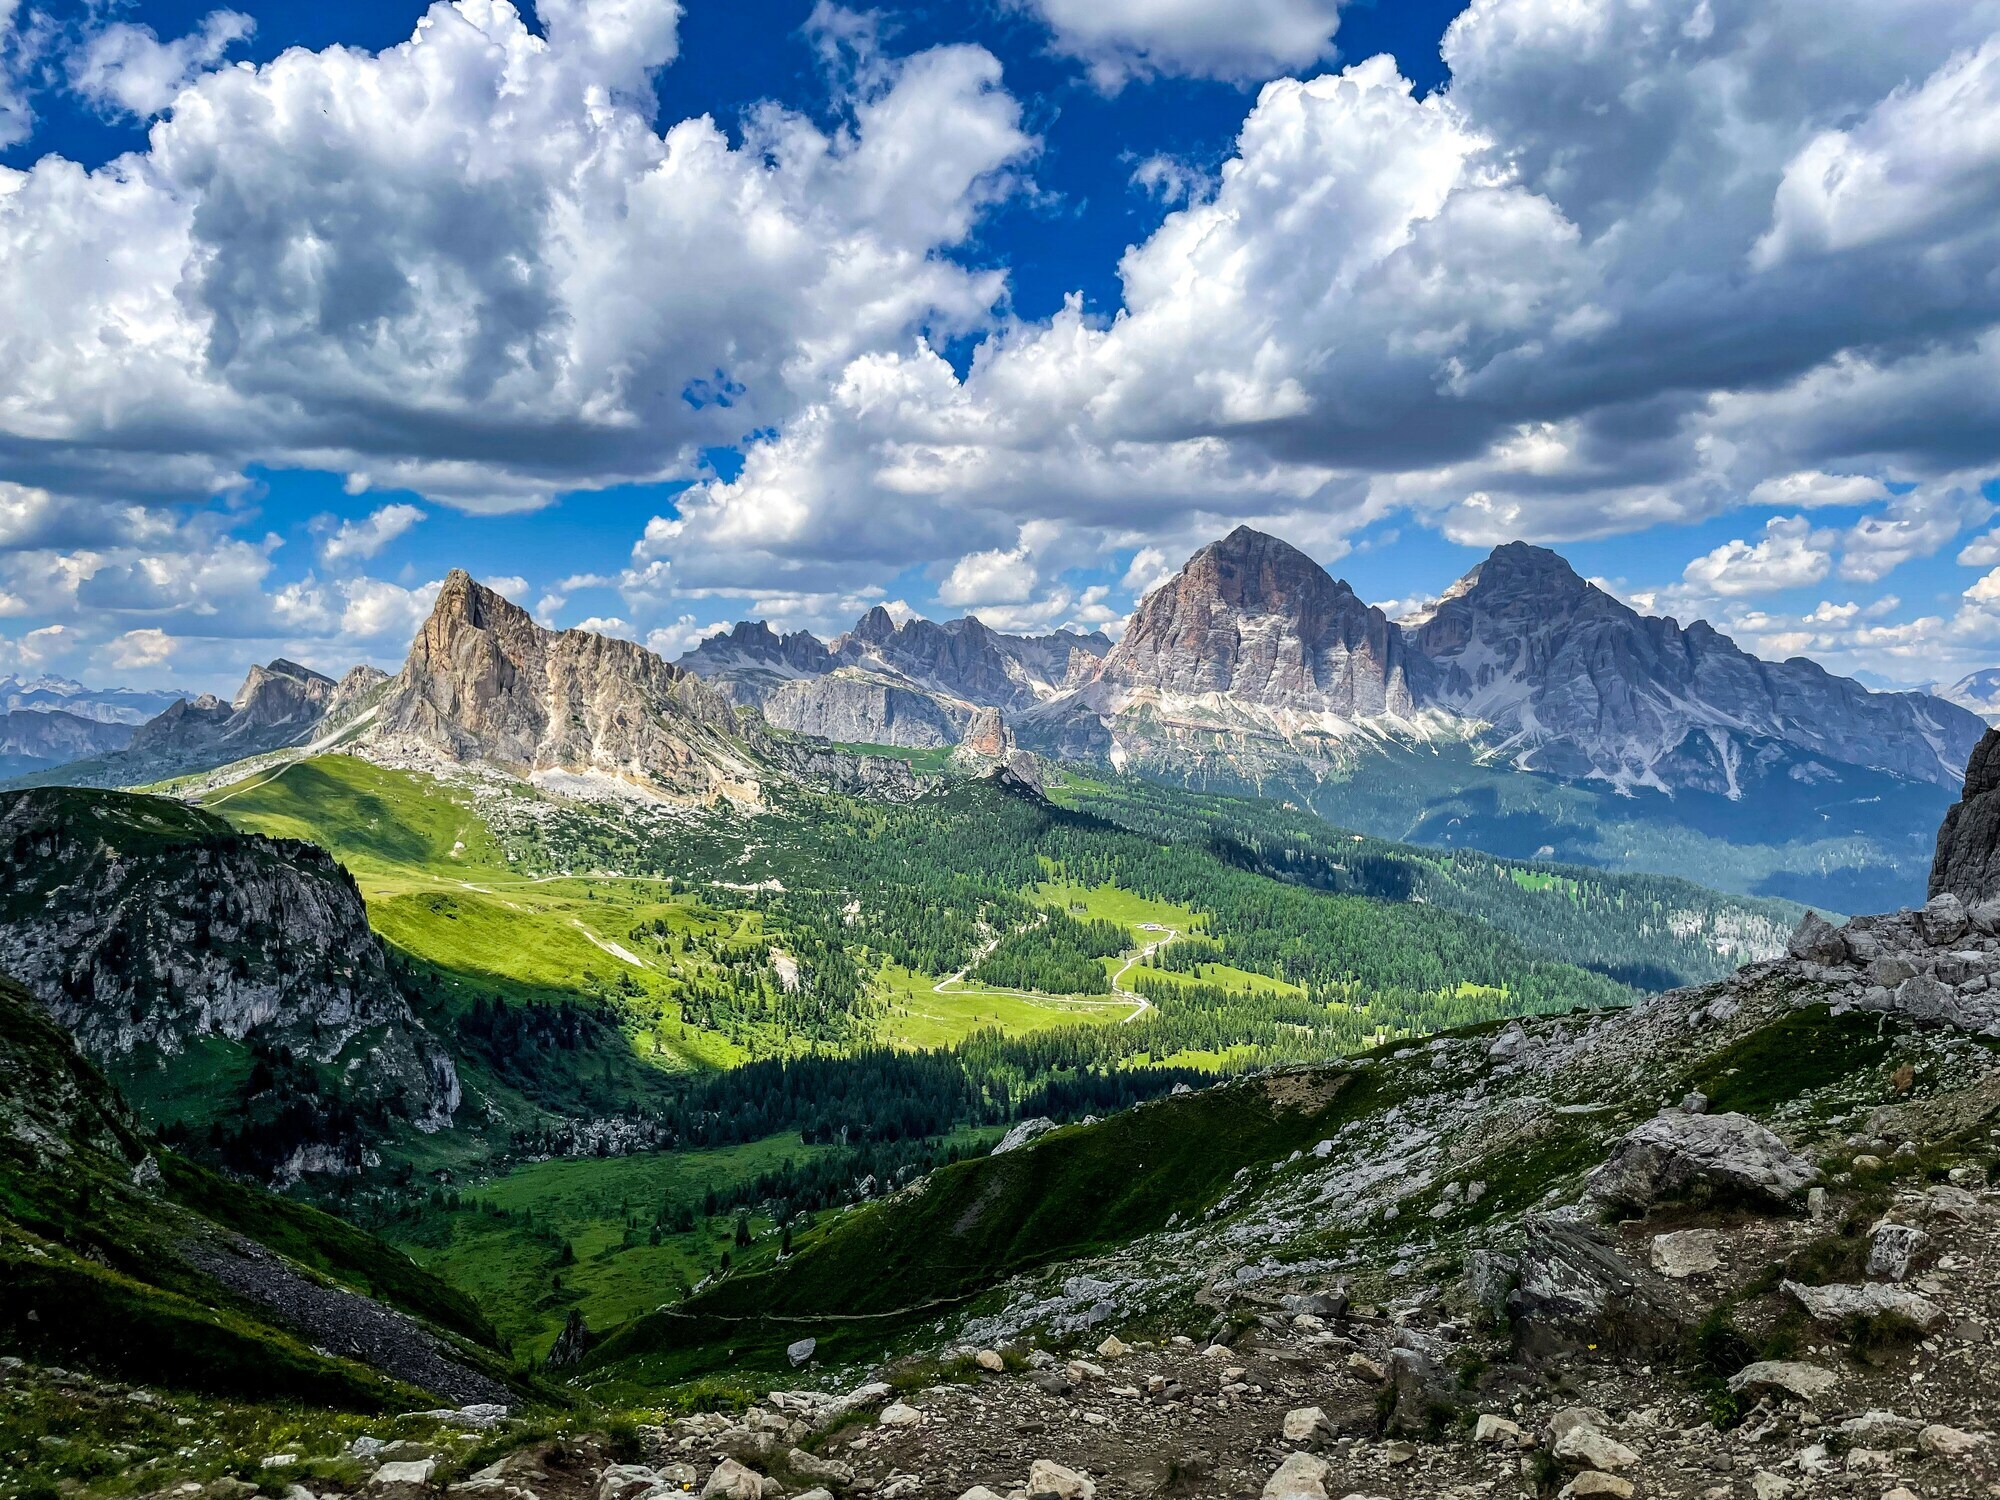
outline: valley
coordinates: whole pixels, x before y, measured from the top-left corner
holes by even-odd
[[[872,623],[848,665],[979,680],[1014,708],[972,705],[957,744],[827,741],[776,724],[636,646],[552,631],[458,574],[396,676],[342,684],[273,667],[175,743],[248,747],[236,760],[168,759],[166,778],[135,791],[52,785],[12,793],[0,829],[0,957],[108,1078],[140,1176],[201,1185],[199,1206],[294,1263],[340,1225],[360,1239],[302,1311],[288,1271],[244,1274],[197,1247],[173,1296],[207,1298],[225,1322],[282,1303],[284,1325],[231,1325],[269,1360],[315,1318],[379,1319],[361,1305],[393,1263],[446,1322],[476,1307],[478,1353],[451,1356],[535,1406],[743,1405],[805,1359],[818,1379],[911,1360],[934,1375],[941,1329],[972,1343],[1067,1338],[1112,1317],[1134,1333],[1207,1317],[1184,1258],[1213,1221],[1240,1240],[1295,1164],[1361,1134],[1374,1168],[1272,1233],[1279,1267],[1406,1275],[1414,1241],[1353,1219],[1396,1171],[1421,1195],[1429,1179],[1394,1123],[1448,1095],[1489,1197],[1476,1223],[1512,1223],[1585,1168],[1633,1106],[1575,1095],[1523,1136],[1515,1112],[1542,1106],[1463,1061],[1566,1049],[1772,964],[1820,919],[1782,896],[1731,894],[1657,870],[1702,862],[1721,885],[1867,897],[1870,870],[1905,879],[1921,839],[1889,859],[1882,834],[1850,843],[1813,777],[1786,777],[1763,824],[1725,794],[1679,787],[1672,820],[1651,822],[1655,791],[1497,769],[1488,750],[1453,732],[1278,753],[1268,716],[1171,731],[1179,759],[1152,763],[1148,728],[1105,757],[1036,753],[1048,707],[1103,680],[1123,649]],[[1849,769],[1839,787],[1879,817],[1916,820],[1936,794],[1914,778]],[[1792,1092],[1665,1052],[1657,1065],[1758,1110],[1784,1107]],[[200,1422],[268,1424],[235,1405],[241,1386],[204,1374]],[[93,1232],[142,1255],[145,1214],[127,1205]],[[311,1221],[239,1217],[269,1192]],[[1453,1218],[1461,1199],[1416,1203],[1425,1222]],[[1379,629],[1370,650],[1424,676]],[[1840,1054],[1860,1069],[1880,1059],[1858,1036]],[[37,1241],[59,1226],[46,1217],[14,1221]],[[1737,1028],[1728,1045],[1778,1053]],[[1160,724],[1156,697],[1130,726]]]

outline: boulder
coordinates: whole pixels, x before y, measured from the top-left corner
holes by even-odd
[[[1480,1414],[1477,1420],[1474,1432],[1474,1441],[1481,1444],[1494,1444],[1504,1446],[1518,1446],[1525,1435],[1524,1430],[1512,1420],[1495,1414]]]
[[[1839,1375],[1817,1366],[1793,1361],[1761,1361],[1745,1367],[1729,1378],[1728,1387],[1732,1393],[1757,1395],[1776,1394],[1812,1403],[1833,1390],[1839,1385]]]
[[[1649,1259],[1654,1270],[1671,1279],[1679,1280],[1712,1273],[1720,1267],[1719,1247],[1721,1235],[1715,1230],[1694,1229],[1665,1233],[1654,1237],[1650,1244]]]
[[[610,1466],[600,1475],[594,1494],[595,1500],[633,1500],[661,1486],[661,1479],[655,1471],[640,1465],[615,1464]]]
[[[1308,1453],[1292,1453],[1273,1473],[1262,1490],[1263,1500],[1329,1500],[1325,1482],[1330,1467],[1326,1461]]]
[[[816,1349],[816,1339],[808,1337],[797,1341],[787,1346],[786,1353],[789,1363],[794,1367],[801,1366],[811,1359]]]
[[[1595,1346],[1620,1353],[1645,1353],[1677,1343],[1690,1317],[1670,1283],[1653,1272],[1631,1265],[1619,1255],[1609,1234],[1581,1224],[1528,1222],[1518,1256],[1519,1277],[1506,1302],[1519,1352],[1531,1359],[1542,1359]]]
[[[1558,1500],[1631,1500],[1636,1493],[1636,1486],[1630,1481],[1616,1475],[1594,1470],[1586,1470],[1574,1476],[1558,1494]]]
[[[979,1368],[990,1373],[999,1373],[1005,1370],[1005,1361],[998,1351],[987,1349],[976,1352],[975,1362]]]
[[[1842,1421],[1837,1428],[1850,1447],[1884,1450],[1915,1450],[1924,1424],[1916,1419],[1904,1417],[1892,1411],[1872,1409],[1859,1416]]]
[[[1292,1409],[1283,1419],[1281,1431],[1285,1441],[1297,1444],[1311,1443],[1326,1434],[1329,1425],[1326,1412],[1321,1406]]]
[[[1933,1424],[1922,1428],[1918,1438],[1918,1449],[1928,1456],[1936,1458],[1960,1458],[1970,1455],[1985,1445],[1988,1440],[1985,1436],[1971,1433],[1942,1424]]]
[[[1517,1257],[1485,1248],[1475,1248],[1467,1255],[1465,1274],[1466,1290],[1474,1305],[1495,1318],[1506,1312],[1508,1299],[1518,1282],[1520,1267]]]
[[[1571,1467],[1614,1473],[1637,1465],[1640,1457],[1635,1451],[1604,1433],[1591,1422],[1578,1422],[1560,1435],[1553,1444],[1552,1453],[1557,1461]]]
[[[1927,1331],[1936,1325],[1942,1315],[1941,1309],[1928,1299],[1897,1287],[1878,1284],[1807,1286],[1788,1280],[1781,1283],[1781,1292],[1795,1300],[1815,1321],[1837,1325],[1851,1317],[1893,1313],[1908,1319],[1919,1328]]]
[[[764,1490],[764,1477],[733,1459],[724,1459],[712,1473],[700,1493],[704,1500],[761,1500]]]
[[[1892,1281],[1902,1281],[1908,1276],[1913,1258],[1929,1238],[1923,1231],[1912,1226],[1884,1222],[1876,1225],[1873,1234],[1867,1270],[1869,1276]]]
[[[1032,1117],[1019,1122],[1009,1129],[995,1146],[990,1154],[995,1156],[1020,1149],[1041,1136],[1058,1128],[1057,1122],[1047,1117]]]
[[[1624,1137],[1609,1160],[1590,1174],[1587,1189],[1600,1201],[1615,1207],[1643,1211],[1664,1200],[1683,1197],[1699,1189],[1784,1206],[1818,1178],[1818,1170],[1767,1129],[1739,1113],[1701,1114],[1667,1113],[1644,1122]]]
[[[1033,1461],[1029,1474],[1028,1491],[1031,1497],[1055,1496],[1057,1500],[1095,1500],[1096,1485],[1088,1476],[1043,1458]]]
[[[1894,990],[1894,1009],[1913,1020],[1921,1022],[1939,1022],[1952,1020],[1957,1010],[1957,992],[1933,976],[1919,973],[1901,982]]]
[[[1388,1351],[1388,1378],[1394,1397],[1385,1425],[1390,1434],[1415,1434],[1430,1431],[1440,1413],[1448,1413],[1462,1403],[1456,1384],[1430,1355],[1419,1349],[1400,1347]]]
[[[845,1489],[853,1484],[855,1476],[851,1465],[836,1459],[824,1458],[794,1446],[784,1457],[783,1465],[795,1478],[830,1488]]]
[[[394,1461],[381,1464],[370,1477],[369,1484],[373,1487],[385,1487],[397,1485],[428,1486],[435,1472],[436,1464],[434,1459],[425,1458],[416,1460]]]
[[[1788,941],[1787,952],[1792,959],[1824,965],[1844,964],[1849,961],[1848,948],[1840,930],[1814,912],[1808,911]]]
[[[1919,914],[1918,925],[1924,939],[1931,947],[1948,947],[1963,938],[1971,928],[1966,909],[1957,895],[1948,891],[1933,895]]]
[[[895,1402],[886,1407],[879,1415],[878,1422],[883,1426],[898,1428],[913,1427],[924,1421],[922,1412],[902,1402]]]

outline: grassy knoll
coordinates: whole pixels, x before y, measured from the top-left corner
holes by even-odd
[[[942,1306],[975,1297],[1015,1273],[1062,1258],[1105,1250],[1213,1206],[1242,1167],[1281,1158],[1322,1138],[1370,1101],[1368,1088],[1343,1072],[1273,1074],[1157,1101],[1089,1126],[1067,1126],[1024,1150],[957,1163],[932,1173],[924,1189],[850,1209],[797,1238],[791,1258],[726,1276],[675,1309],[643,1317],[613,1335],[596,1357],[616,1380],[682,1380],[727,1367],[742,1379],[783,1370],[783,1345],[806,1334],[819,1338],[824,1359],[857,1358]]]

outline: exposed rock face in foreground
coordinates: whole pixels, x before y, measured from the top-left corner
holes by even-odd
[[[1961,801],[1949,809],[1938,834],[1937,849],[1929,883],[1930,896],[1949,894],[1968,906],[2000,897],[2000,731],[1988,730],[1972,753],[1965,774]]]
[[[449,1054],[412,1015],[350,877],[325,851],[311,845],[238,834],[212,816],[167,799],[53,789],[15,794],[0,802],[0,969],[16,976],[92,1058],[108,1065],[143,1066],[153,1054],[178,1055],[208,1039],[264,1042],[341,1071],[339,1102],[352,1107],[374,1106],[424,1132],[447,1127],[460,1103],[459,1080]],[[320,1142],[339,1151],[275,1169],[285,1175],[300,1165],[338,1166],[346,1139]]]
[[[375,754],[489,764],[514,775],[599,778],[640,792],[703,802],[721,797],[754,802],[758,792],[757,769],[736,736],[739,725],[730,705],[691,675],[632,642],[576,630],[553,632],[535,622],[528,612],[456,570],[449,574],[401,672],[362,738]]]

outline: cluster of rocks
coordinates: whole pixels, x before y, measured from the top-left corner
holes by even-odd
[[[1840,928],[1809,912],[1792,937],[1784,965],[1797,976],[1824,988],[1837,1011],[1853,1008],[1901,1015],[1918,1022],[1947,1024],[1965,1030],[2000,1037],[2000,898],[1982,901],[1968,909],[1959,896],[1948,891],[1932,897],[1921,910],[1857,917]]]

